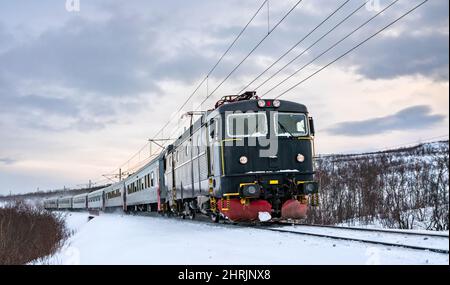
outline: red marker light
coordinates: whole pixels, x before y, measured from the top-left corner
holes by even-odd
[[[267,101],[266,103],[267,107],[271,107],[272,103],[271,101]]]

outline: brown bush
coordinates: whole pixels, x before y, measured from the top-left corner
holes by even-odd
[[[348,223],[367,224],[379,221],[384,227],[391,228],[411,229],[418,224],[427,230],[449,230],[449,141],[435,143],[422,145],[414,147],[375,153],[352,155],[331,155],[317,159],[316,163],[317,177],[321,185],[320,202],[318,207],[312,208],[307,218],[307,222],[318,224],[331,224]]]
[[[41,259],[56,252],[62,245],[69,235],[62,216],[47,211],[41,208],[37,208],[20,201],[16,201],[0,209],[0,265],[10,265],[25,264],[35,260]]]

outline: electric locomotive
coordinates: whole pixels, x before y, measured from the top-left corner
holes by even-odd
[[[163,210],[192,217],[199,212],[210,215],[216,222],[221,217],[237,222],[261,220],[266,221],[273,218],[294,219],[304,218],[307,213],[308,204],[315,205],[318,200],[319,185],[314,179],[313,159],[314,155],[314,124],[305,105],[292,102],[277,100],[264,100],[257,97],[255,92],[247,92],[241,95],[226,96],[216,103],[215,109],[207,112],[170,146],[166,150],[164,156],[164,184],[162,188],[167,206]]]

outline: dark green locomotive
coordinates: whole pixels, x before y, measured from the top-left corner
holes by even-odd
[[[314,128],[313,121],[304,105],[287,101],[259,99],[253,91],[237,96],[226,96],[216,104],[216,108],[203,114],[185,133],[166,149],[161,157],[164,168],[164,183],[161,190],[164,200],[165,210],[192,217],[199,212],[210,215],[217,220],[221,216],[236,221],[268,220],[274,217],[297,219],[305,217],[308,205],[316,203],[319,186],[314,180],[313,160],[314,156]]]

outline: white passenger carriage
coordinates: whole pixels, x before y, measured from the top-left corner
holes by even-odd
[[[105,206],[106,209],[117,208],[123,208],[124,194],[124,184],[123,182],[119,182],[108,187],[104,188]]]
[[[72,204],[73,204],[72,208],[78,210],[76,209],[80,210],[83,209],[87,209],[87,198],[88,194],[84,193],[84,194],[77,195],[73,197],[73,201]]]
[[[44,208],[47,209],[58,209],[58,199],[56,198],[49,198],[44,200]]]
[[[68,210],[72,208],[72,197],[63,197],[58,199],[58,209]]]
[[[155,159],[139,171],[126,179],[124,183],[126,192],[125,206],[124,210],[135,210],[156,211],[158,207],[159,193],[159,159]]]
[[[100,189],[100,190],[95,191],[88,194],[88,209],[97,210],[104,210],[104,189]]]

